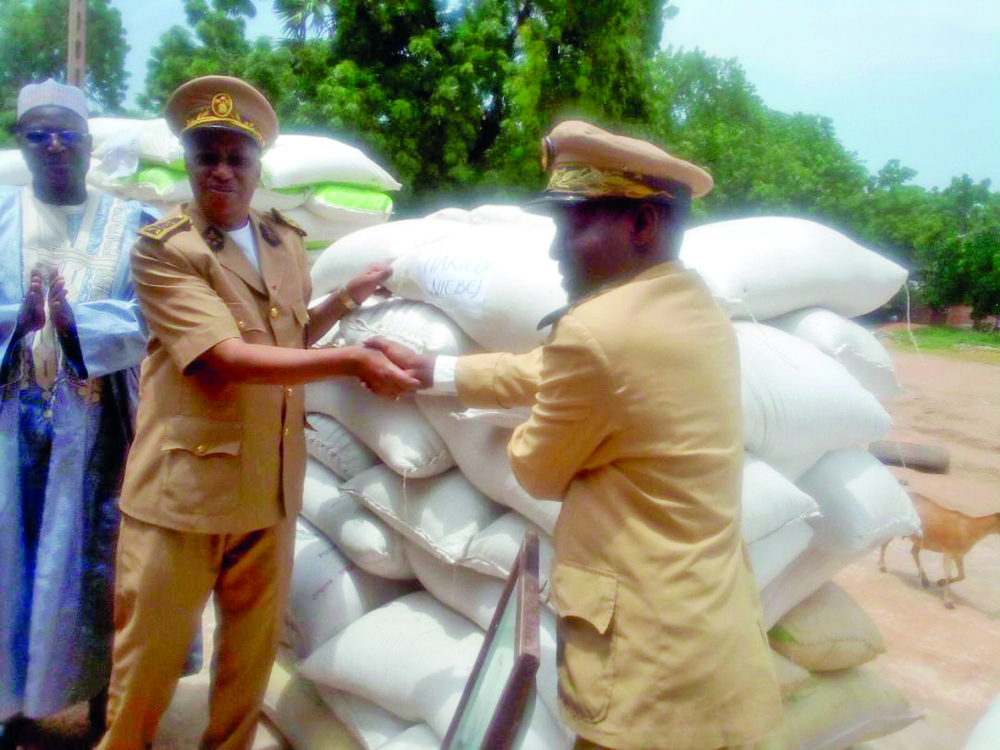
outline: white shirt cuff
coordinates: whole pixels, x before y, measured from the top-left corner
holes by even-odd
[[[457,395],[457,388],[455,380],[455,374],[457,361],[457,357],[445,356],[438,355],[435,359],[433,375],[433,383],[431,387],[421,392],[430,395],[446,395],[450,396]]]

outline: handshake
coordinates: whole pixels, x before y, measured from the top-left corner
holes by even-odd
[[[356,374],[366,389],[380,396],[394,399],[417,390],[429,388],[433,385],[434,355],[420,354],[405,346],[381,337],[377,337],[367,340],[359,351]]]

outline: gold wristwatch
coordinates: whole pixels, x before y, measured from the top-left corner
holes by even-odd
[[[347,311],[350,311],[356,308],[358,304],[354,298],[349,293],[346,287],[341,287],[338,293],[338,299]]]

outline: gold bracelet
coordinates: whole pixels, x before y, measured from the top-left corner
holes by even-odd
[[[338,292],[338,299],[347,311],[355,309],[358,305],[357,301],[350,295],[346,287],[341,287]]]

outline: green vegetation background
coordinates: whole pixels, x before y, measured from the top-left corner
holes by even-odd
[[[933,308],[966,301],[977,318],[1000,313],[1000,198],[987,179],[977,184],[964,174],[943,189],[927,190],[911,183],[916,173],[894,159],[873,174],[838,140],[832,120],[820,115],[777,112],[763,102],[737,60],[713,58],[671,36],[669,22],[679,9],[666,0],[275,0],[284,24],[282,39],[246,38],[246,20],[258,12],[252,0],[185,0],[185,23],[170,27],[151,51],[139,115],[154,115],[177,85],[198,74],[219,73],[241,76],[264,91],[278,112],[284,132],[323,133],[360,146],[407,186],[397,200],[398,217],[415,216],[441,206],[518,201],[543,186],[538,142],[555,119],[578,116],[660,143],[672,152],[706,167],[716,179],[716,190],[696,207],[696,222],[760,215],[794,215],[823,222],[911,268],[920,300]],[[0,0],[0,146],[8,145],[18,88],[30,80],[65,75],[66,0]],[[89,0],[89,92],[95,111],[121,115],[126,86],[124,60],[128,47],[119,12],[105,0]]]

